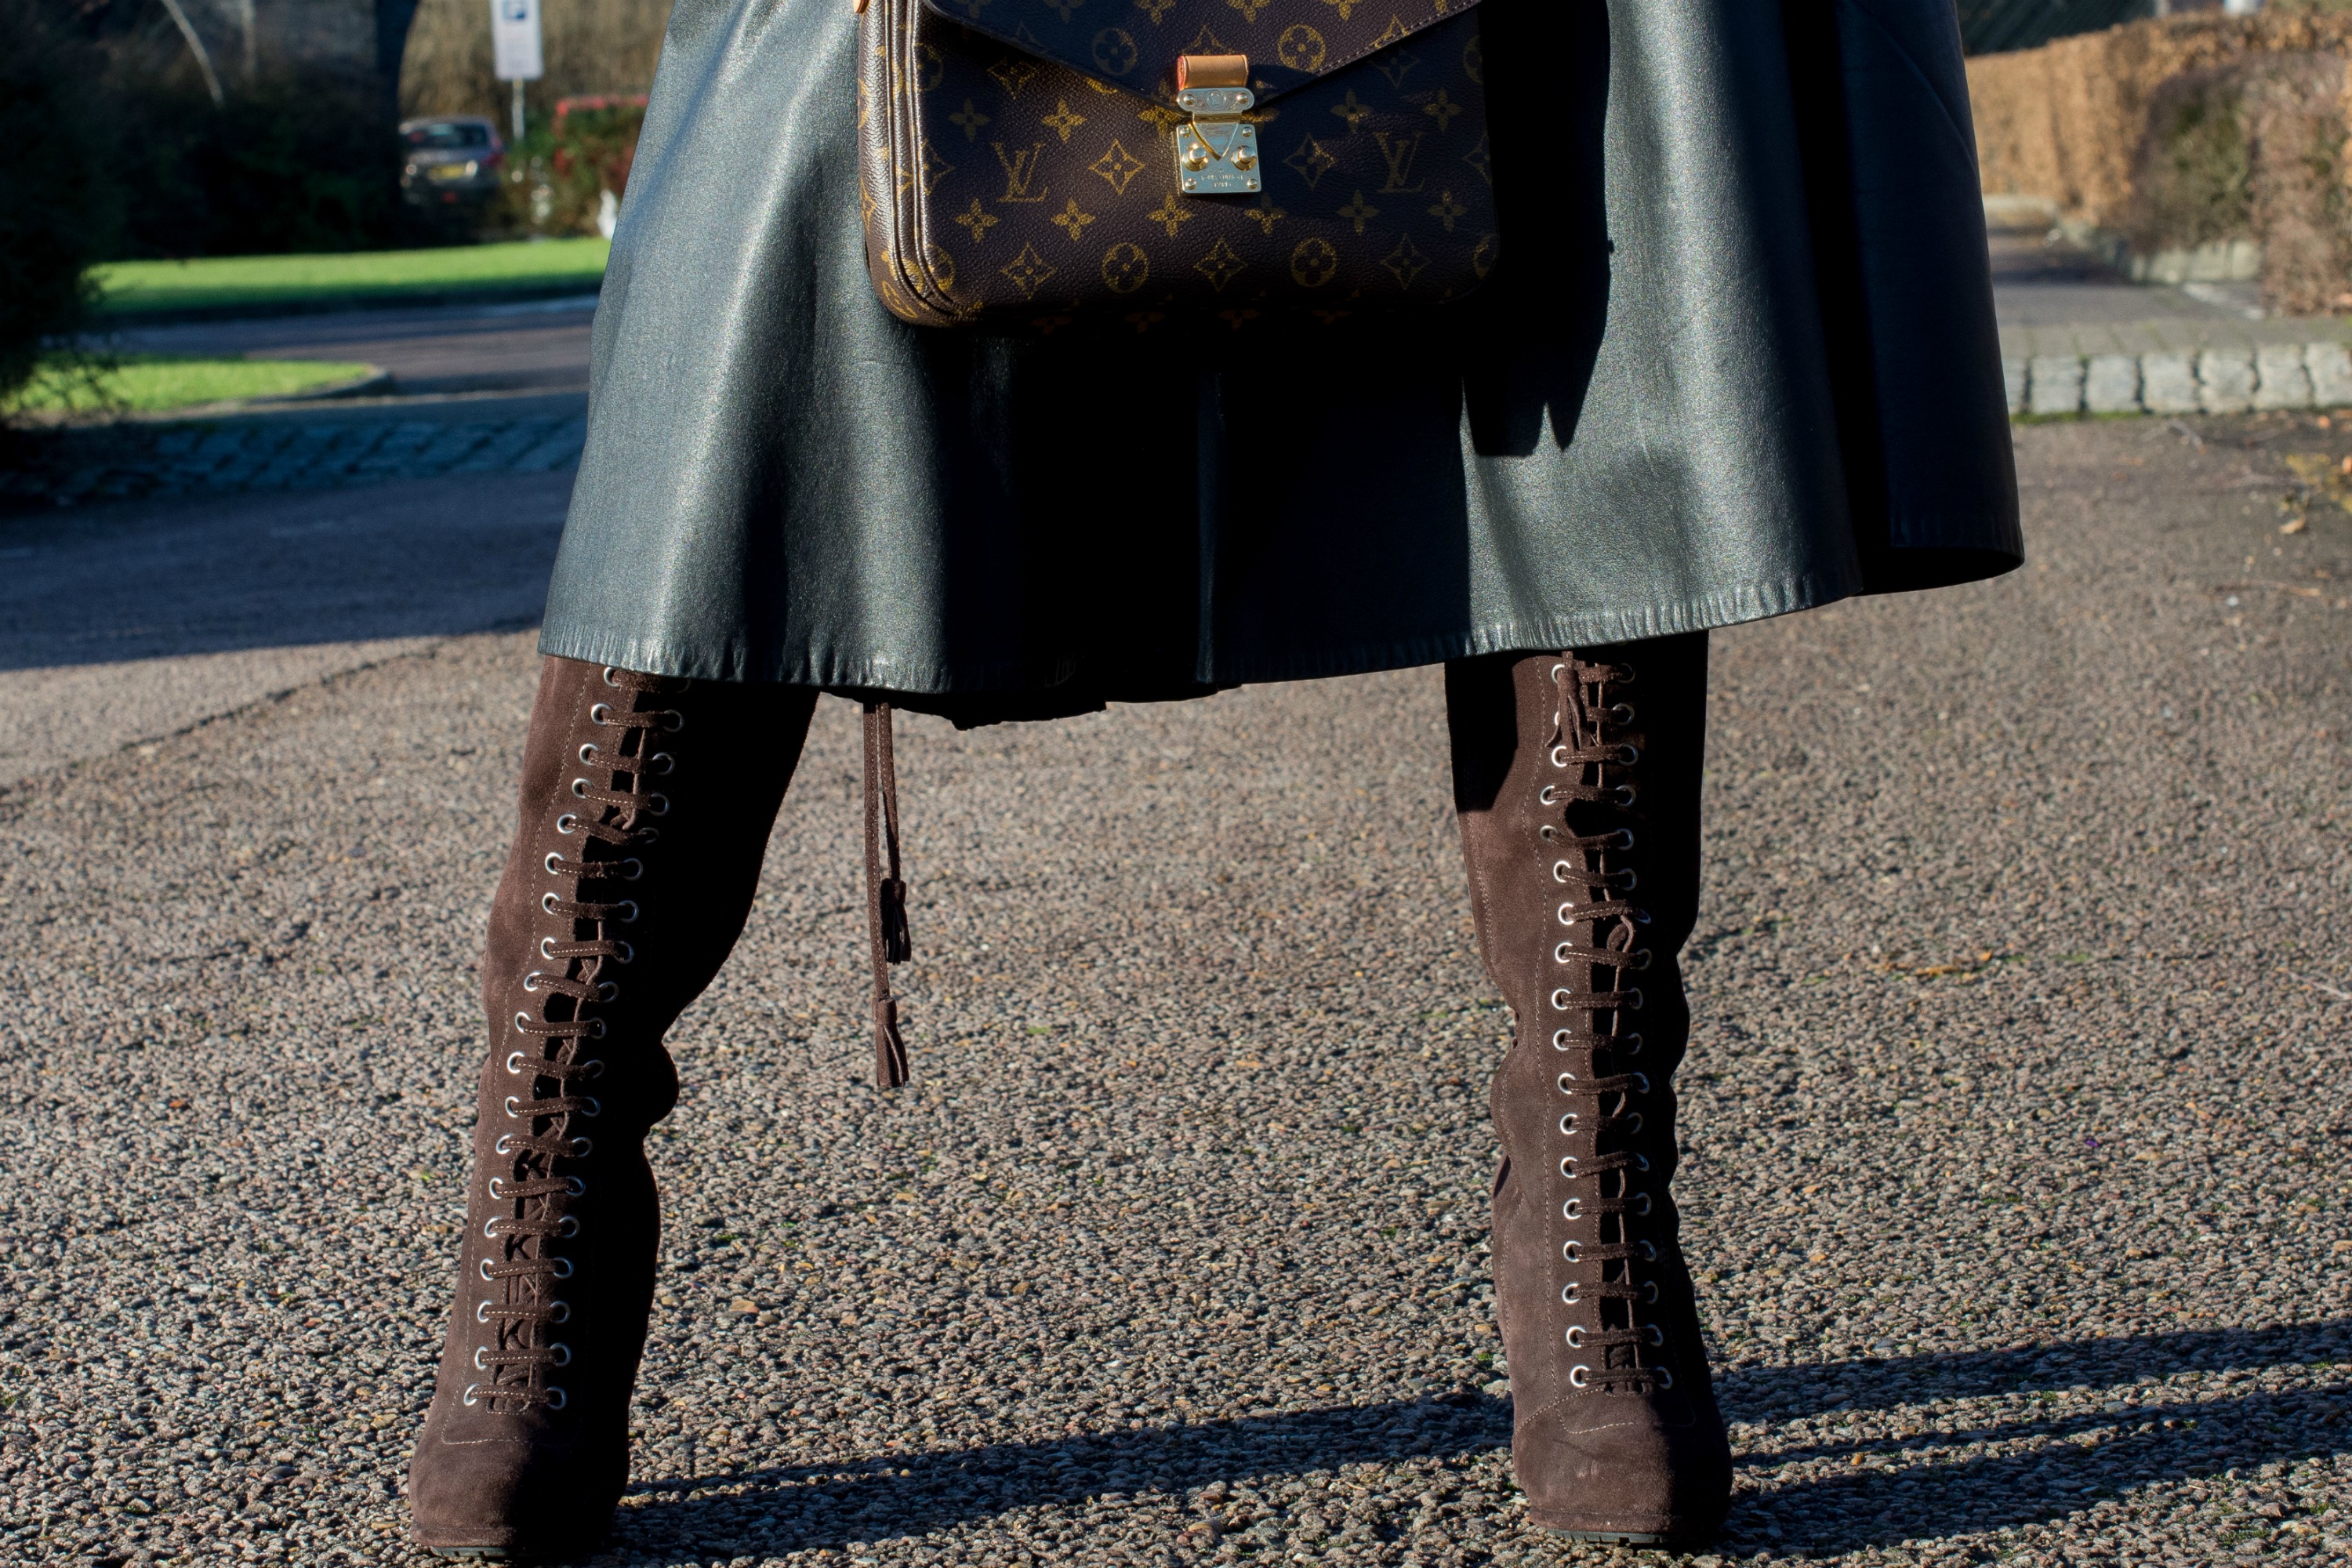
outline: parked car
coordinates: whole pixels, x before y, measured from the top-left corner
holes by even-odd
[[[404,199],[416,205],[454,205],[484,202],[499,191],[506,147],[492,120],[470,116],[436,116],[405,121],[399,127],[404,155],[401,182]]]

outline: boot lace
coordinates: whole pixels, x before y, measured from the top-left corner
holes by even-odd
[[[585,1178],[560,1168],[591,1154],[593,1141],[573,1126],[601,1114],[601,1103],[581,1087],[603,1075],[606,1064],[589,1052],[607,1033],[607,1020],[592,1011],[617,1001],[622,984],[609,972],[633,963],[636,950],[619,931],[638,919],[637,902],[618,893],[644,874],[640,849],[656,842],[670,802],[652,783],[675,771],[675,754],[657,748],[660,739],[684,727],[677,710],[644,707],[637,699],[682,685],[606,667],[602,679],[616,698],[590,706],[589,723],[615,736],[582,744],[568,794],[580,804],[558,816],[553,829],[578,846],[549,851],[541,862],[547,876],[569,886],[571,897],[551,888],[539,908],[560,931],[541,935],[536,952],[546,966],[527,972],[520,984],[538,1005],[513,1014],[509,1026],[528,1043],[508,1054],[503,1066],[517,1089],[500,1106],[509,1126],[493,1146],[507,1166],[488,1182],[489,1198],[505,1208],[486,1219],[481,1234],[496,1249],[481,1258],[478,1276],[491,1289],[477,1305],[474,1320],[492,1331],[472,1350],[472,1367],[484,1375],[464,1390],[465,1405],[487,1401],[499,1415],[566,1406],[569,1394],[548,1375],[572,1363],[571,1348],[550,1333],[571,1319],[571,1306],[555,1292],[575,1269],[553,1245],[579,1236],[583,1221],[569,1206],[588,1191]]]
[[[1636,713],[1620,693],[1636,679],[1628,667],[1588,662],[1570,656],[1551,668],[1560,699],[1549,764],[1552,775],[1538,794],[1539,804],[1560,813],[1538,830],[1556,855],[1549,870],[1565,893],[1556,913],[1563,933],[1551,956],[1562,973],[1547,999],[1556,1022],[1550,1044],[1571,1063],[1558,1075],[1557,1087],[1570,1104],[1558,1123],[1564,1140],[1591,1135],[1591,1154],[1563,1153],[1559,1169],[1570,1184],[1561,1216],[1580,1231],[1590,1222],[1591,1241],[1571,1235],[1561,1254],[1580,1277],[1596,1265],[1599,1278],[1572,1278],[1562,1287],[1562,1301],[1587,1314],[1564,1331],[1570,1349],[1593,1352],[1569,1372],[1571,1386],[1637,1394],[1673,1386],[1673,1373],[1655,1353],[1664,1334],[1642,1310],[1660,1299],[1657,1284],[1643,1272],[1660,1256],[1654,1243],[1637,1234],[1655,1202],[1640,1182],[1652,1164],[1639,1150],[1624,1146],[1643,1128],[1640,1102],[1653,1089],[1647,1075],[1629,1065],[1642,1051],[1642,1035],[1629,1026],[1643,1004],[1643,993],[1625,977],[1650,966],[1652,952],[1637,944],[1651,916],[1629,896],[1638,888],[1633,829],[1610,820],[1632,812],[1638,799],[1639,749],[1622,737]]]

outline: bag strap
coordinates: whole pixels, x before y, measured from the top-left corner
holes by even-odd
[[[877,1087],[889,1090],[904,1085],[909,1077],[908,1055],[888,977],[888,965],[906,962],[912,954],[907,915],[907,888],[901,874],[892,708],[887,703],[863,704],[865,853],[873,985],[871,1006],[875,1035]]]

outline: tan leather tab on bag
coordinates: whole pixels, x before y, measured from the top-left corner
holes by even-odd
[[[1249,63],[1247,55],[1229,54],[1225,55],[1186,55],[1180,58],[1177,69],[1177,86],[1180,91],[1194,88],[1237,88],[1249,86]]]

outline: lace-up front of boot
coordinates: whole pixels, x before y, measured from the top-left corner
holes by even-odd
[[[534,964],[516,980],[524,1005],[509,1020],[518,1044],[501,1064],[514,1091],[500,1100],[501,1127],[491,1149],[505,1173],[488,1178],[487,1195],[498,1209],[481,1224],[480,1297],[472,1317],[483,1331],[470,1363],[482,1376],[465,1389],[463,1400],[507,1415],[542,1405],[560,1412],[572,1397],[562,1378],[574,1352],[562,1332],[574,1311],[562,1289],[575,1270],[563,1245],[582,1235],[592,1178],[579,1169],[594,1153],[593,1122],[604,1109],[593,1088],[607,1068],[595,1048],[608,1032],[605,1012],[620,1003],[636,948],[624,932],[639,919],[640,907],[628,891],[645,874],[644,851],[658,841],[670,802],[654,784],[677,765],[662,742],[684,725],[683,713],[653,701],[669,683],[606,668],[599,676],[612,696],[591,705],[584,717],[600,737],[578,744],[567,792],[572,803],[551,824],[562,847],[545,852]]]
[[[1636,674],[1630,667],[1590,663],[1570,657],[1550,668],[1559,701],[1554,740],[1545,759],[1550,775],[1540,790],[1538,838],[1554,852],[1549,873],[1561,893],[1555,914],[1559,938],[1550,953],[1554,983],[1544,1000],[1544,1016],[1559,1070],[1558,1167],[1568,1194],[1561,1201],[1560,1300],[1569,1310],[1563,1342],[1578,1355],[1567,1373],[1572,1388],[1639,1394],[1673,1387],[1674,1370],[1661,1355],[1665,1331],[1656,1320],[1658,1246],[1641,1233],[1659,1205],[1644,1183],[1655,1167],[1638,1145],[1654,1085],[1638,1065],[1644,1041],[1637,1025],[1646,999],[1635,977],[1654,960],[1642,938],[1652,919],[1638,900],[1640,837],[1627,822],[1640,799],[1641,748],[1627,737],[1637,717],[1630,694]]]
[[[1448,668],[1448,700],[1465,849],[1486,969],[1511,1005],[1517,1031],[1493,1086],[1493,1113],[1504,1156],[1495,1184],[1493,1247],[1498,1312],[1514,1398],[1514,1459],[1532,1519],[1553,1530],[1632,1544],[1685,1543],[1713,1531],[1728,1500],[1729,1456],[1711,1389],[1670,1185],[1676,1166],[1675,1073],[1686,1045],[1689,1021],[1676,958],[1696,916],[1705,639],[1683,637],[1546,657],[1500,656]]]

